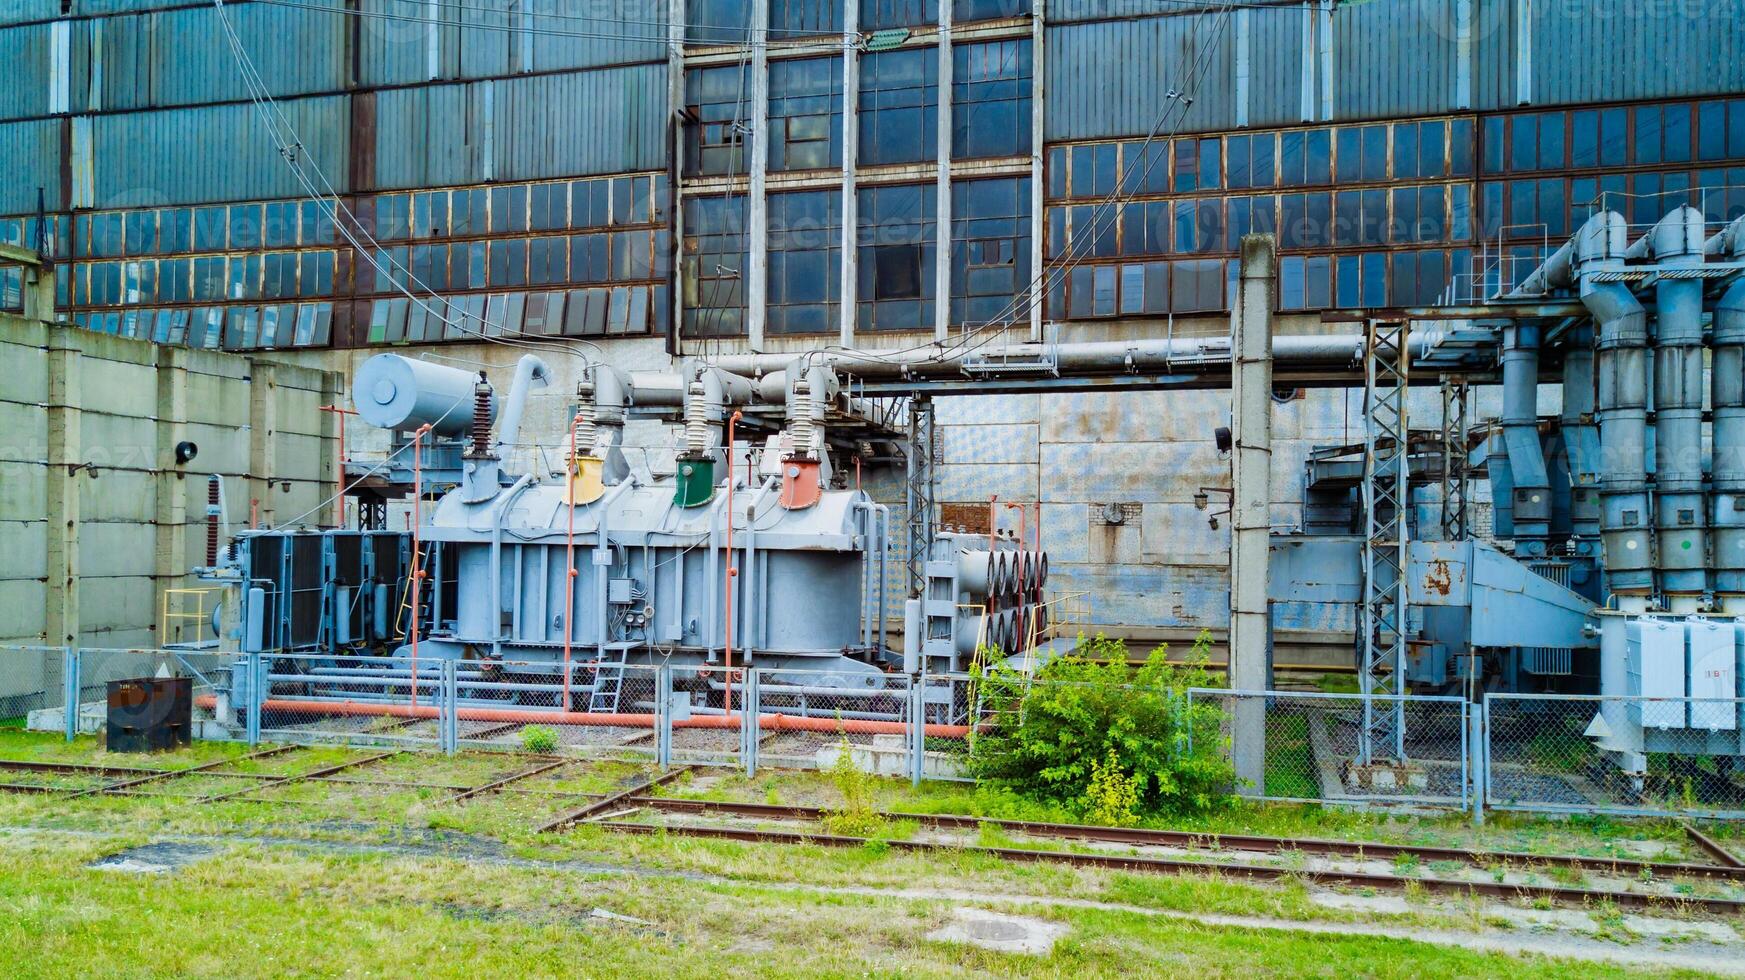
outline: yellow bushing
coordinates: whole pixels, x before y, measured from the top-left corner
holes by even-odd
[[[566,502],[573,506],[586,505],[598,500],[604,494],[603,473],[603,460],[590,456],[578,456],[571,463],[566,494]]]

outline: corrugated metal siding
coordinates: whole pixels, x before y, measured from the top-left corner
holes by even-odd
[[[481,134],[470,110],[469,85],[438,85],[380,92],[377,96],[376,186],[385,190],[470,183],[480,180]]]
[[[1333,16],[1333,86],[1335,119],[1367,119],[1440,113],[1453,110],[1456,100],[1456,41],[1453,0],[1415,0],[1411,2],[1376,2],[1336,7]]]
[[[1515,42],[1516,13],[1514,0],[1498,0],[1492,3],[1473,3],[1472,43],[1473,55],[1473,107],[1482,110],[1511,107],[1516,104]],[[1574,70],[1573,65],[1559,70]]]
[[[0,87],[0,119],[15,119],[43,115],[49,111],[49,92],[51,81],[52,59],[51,25],[41,24],[0,30],[0,66],[4,66],[7,83]]]
[[[1299,5],[1279,10],[1250,11],[1250,90],[1249,117],[1251,125],[1259,127],[1289,125],[1301,122],[1303,10]]]
[[[1233,69],[1234,31],[1228,28],[1219,33],[1216,48],[1206,53],[1203,46],[1214,32],[1215,15],[1089,23],[1047,29],[1046,139],[1050,141],[1144,135],[1153,128],[1172,88],[1190,92],[1196,99],[1184,114],[1178,109],[1170,118],[1181,132],[1216,130],[1233,126]],[[1197,54],[1201,59],[1197,84],[1189,84]]]
[[[666,66],[646,65],[561,75],[526,77],[496,83],[495,178],[508,180],[600,174],[663,168],[666,160]]]
[[[60,13],[60,0],[7,0],[0,4],[0,25],[15,24],[58,17]]]
[[[303,192],[252,105],[173,109],[95,117],[92,121],[96,208],[160,204],[179,204],[303,196]],[[349,96],[333,96],[284,101],[278,104],[302,140],[304,158],[319,167],[336,189],[345,190],[349,147]]]
[[[205,8],[92,20],[75,23],[75,62],[92,72],[95,58],[101,57],[100,82],[88,108],[105,110],[167,107],[244,99],[248,95],[236,58],[214,9]],[[275,97],[339,91],[344,85],[345,18],[276,6],[243,4],[229,8],[228,17],[261,78]],[[74,81],[75,94],[87,89],[82,79]]]
[[[528,15],[503,13],[506,4],[496,1],[478,9],[458,10],[450,6],[439,7],[437,77],[443,79],[473,79],[522,72],[593,68],[665,60],[666,0],[616,0],[595,5],[539,4],[541,12]],[[430,79],[430,24],[366,17],[362,26],[362,80],[365,85],[405,84]],[[430,17],[428,9],[399,0],[364,0],[364,10],[421,18]],[[530,33],[495,28],[530,27]]]
[[[44,187],[46,207],[53,210],[62,208],[60,172],[62,157],[61,130],[64,124],[61,120],[41,120],[0,124],[0,161],[4,162],[7,178],[0,182],[0,214],[22,214],[36,211],[38,186]]]
[[[1533,7],[1532,67],[1533,103],[1542,105],[1738,93],[1745,88],[1745,21],[1740,4],[1728,1],[1698,5],[1658,3],[1602,3],[1597,0],[1566,0],[1558,3],[1536,3]]]
[[[1167,4],[1161,4],[1156,0],[1047,0],[1046,19],[1048,23],[1063,23],[1116,18],[1144,18],[1180,8],[1181,12],[1193,12],[1196,8],[1210,10],[1221,6],[1220,0],[1209,0],[1196,4],[1181,0],[1172,0]]]

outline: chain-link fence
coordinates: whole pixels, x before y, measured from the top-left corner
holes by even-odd
[[[66,648],[41,646],[13,646],[0,649],[0,727],[50,727],[53,721],[48,715],[57,715],[65,728],[64,712],[69,696],[68,676],[73,676],[77,685],[76,674],[69,675],[68,666],[74,654]]]
[[[1188,692],[1190,705],[1217,705],[1221,741],[1236,768],[1239,793],[1268,801],[1416,805],[1464,808],[1470,800],[1471,746],[1468,703],[1458,698],[1266,691],[1238,692],[1214,689],[1193,689]]]
[[[396,658],[298,655],[249,655],[240,660],[232,680],[232,705],[241,715],[248,741],[337,744],[371,746],[446,746],[444,728],[452,701],[453,664],[434,660],[414,663]]]
[[[273,742],[520,751],[741,768],[828,768],[846,751],[857,767],[892,777],[959,779],[976,739],[1023,723],[1026,705],[1048,680],[994,688],[973,675],[843,675],[788,669],[630,664],[588,657],[570,662],[459,660],[214,653],[210,651],[0,646],[0,724],[76,735],[103,730],[109,681],[179,675],[193,680],[195,737]],[[1453,698],[1194,688],[1183,693],[1191,749],[1224,752],[1239,775],[1238,791],[1255,799],[1372,806],[1396,804],[1570,813],[1745,818],[1745,700],[1728,698],[1644,698],[1541,694],[1490,694],[1477,704]]]
[[[1745,701],[1732,698],[1667,698],[1516,694],[1490,694],[1485,698],[1482,778],[1485,804],[1491,808],[1530,811],[1745,818]]]

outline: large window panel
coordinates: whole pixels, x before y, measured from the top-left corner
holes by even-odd
[[[962,24],[976,21],[1020,17],[1028,15],[1031,9],[1028,0],[952,0],[953,23]]]
[[[695,337],[735,336],[744,334],[744,273],[747,267],[745,224],[745,200],[743,196],[688,198],[683,203],[685,234],[682,259],[682,279],[685,335]]]
[[[1272,187],[1274,183],[1275,171],[1276,135],[1271,133],[1250,135],[1232,135],[1226,141],[1227,186],[1232,189]]]
[[[777,40],[790,37],[811,36],[841,32],[843,21],[843,3],[860,0],[769,0],[770,36]]]
[[[934,25],[938,19],[937,0],[857,0],[860,4],[860,26],[863,31],[870,31],[895,28]]]
[[[1029,153],[1031,145],[1031,42],[1027,38],[981,43],[960,43],[953,46],[953,138],[952,157],[966,159],[1012,156]]]
[[[687,70],[685,80],[685,98],[688,117],[685,124],[685,173],[692,175],[746,174],[747,127],[752,114],[749,66],[733,65]]]
[[[861,59],[861,84],[859,104],[859,134],[860,164],[871,165],[925,162],[937,159],[937,51],[918,48],[868,54]]]
[[[952,187],[953,208],[952,215],[953,238],[951,255],[952,321],[961,325],[1011,321],[1026,315],[1030,273],[1029,182],[1026,177],[955,182]]]
[[[1332,143],[1330,131],[1323,129],[1284,132],[1280,135],[1279,156],[1279,183],[1285,186],[1315,186],[1332,183]]]
[[[1221,186],[1221,155],[1220,142],[1217,138],[1205,139],[1178,139],[1173,142],[1173,160],[1174,170],[1173,189],[1179,192],[1186,192],[1216,189]]]
[[[842,96],[840,59],[824,58],[772,62],[770,66],[770,86],[768,167],[775,171],[805,170],[838,167],[841,163]]]
[[[767,330],[773,334],[823,334],[836,332],[840,293],[841,257],[840,251],[841,199],[840,191],[806,191],[769,195]]]
[[[1380,181],[1387,179],[1387,127],[1379,125],[1358,127],[1345,127],[1337,131],[1336,151],[1338,180],[1342,183]]]
[[[1128,194],[1159,194],[1169,192],[1171,175],[1169,141],[1155,138],[1148,143],[1143,141],[1121,144],[1120,169],[1121,192]]]
[[[858,192],[859,227],[857,231],[857,324],[863,330],[908,330],[929,328],[933,321],[936,204],[934,184],[863,187]]]

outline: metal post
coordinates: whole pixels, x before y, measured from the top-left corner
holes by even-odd
[[[1230,687],[1239,690],[1266,690],[1270,685],[1270,613],[1268,583],[1271,490],[1272,342],[1271,312],[1274,292],[1275,242],[1271,235],[1248,235],[1241,242],[1240,286],[1232,316],[1232,401],[1234,456],[1232,463],[1232,508],[1229,674]],[[1244,697],[1234,707],[1232,756],[1238,785],[1258,789],[1265,778],[1265,703]]]
[[[259,652],[251,651],[246,658],[246,674],[248,679],[243,706],[247,713],[246,717],[245,738],[248,745],[254,746],[260,743],[260,716],[261,706],[264,701],[265,668]]]
[[[1366,765],[1382,757],[1404,762],[1405,657],[1407,634],[1406,561],[1409,528],[1408,413],[1409,321],[1368,321],[1365,351],[1365,444],[1362,489],[1367,533],[1363,554],[1363,603],[1359,608],[1359,678],[1364,720],[1359,733],[1359,762]]]
[[[1443,539],[1450,541],[1463,540],[1469,536],[1468,417],[1469,389],[1467,379],[1457,376],[1444,376],[1441,385],[1442,417],[1441,443],[1442,451],[1441,480],[1441,527]]]
[[[910,768],[912,785],[919,786],[924,775],[925,746],[925,722],[924,699],[925,682],[924,675],[920,677],[910,676],[909,681],[908,702],[910,745]]]
[[[448,755],[454,755],[458,750],[458,672],[456,660],[444,660],[441,664],[440,676],[441,694],[439,701],[439,743],[442,751]]]
[[[663,771],[670,769],[672,762],[672,689],[671,666],[662,665],[656,668],[656,699],[655,714],[657,765]]]
[[[760,703],[761,669],[752,668],[746,671],[744,687],[740,728],[742,760],[747,777],[755,777],[757,761]]]
[[[934,536],[934,480],[936,456],[934,407],[931,398],[916,395],[910,402],[906,453],[905,518],[908,597],[915,598],[924,597],[926,584],[925,569]]]
[[[747,42],[750,46],[751,95],[751,136],[747,165],[748,177],[747,212],[749,228],[748,268],[744,273],[748,347],[753,350],[763,350],[767,317],[767,268],[768,218],[766,188],[769,139],[768,105],[769,79],[768,46],[769,0],[751,0],[751,28],[747,31]]]
[[[78,648],[73,646],[65,646],[62,653],[63,665],[63,684],[65,707],[64,732],[66,741],[73,742],[78,734],[81,696],[80,677],[80,653]]]
[[[1472,821],[1475,826],[1482,826],[1484,822],[1484,805],[1488,790],[1488,754],[1487,750],[1488,732],[1489,700],[1488,695],[1482,700],[1469,703],[1469,717],[1468,736],[1470,743],[1467,759],[1470,767],[1471,805]]]

